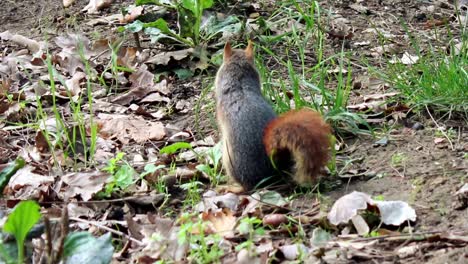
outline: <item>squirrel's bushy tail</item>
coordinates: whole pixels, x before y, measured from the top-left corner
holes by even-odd
[[[302,109],[300,110],[292,110],[280,116],[267,125],[264,131],[264,143],[268,156],[272,157],[275,162],[281,163],[281,159],[289,157],[294,162],[294,166],[291,171],[293,180],[300,184],[311,183],[316,179],[320,171],[326,164],[329,158],[330,132],[330,127],[322,118],[319,113],[308,109]]]

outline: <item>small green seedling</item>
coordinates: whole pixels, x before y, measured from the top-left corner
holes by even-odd
[[[165,168],[165,165],[159,165],[157,166],[153,164],[146,164],[144,168],[144,172],[140,174],[140,178],[143,179],[146,175],[155,173],[157,171],[161,169]],[[166,193],[167,195],[168,190],[166,185],[162,178],[159,178],[159,179],[156,183],[155,189],[159,192],[157,193]]]
[[[196,166],[196,169],[206,174],[209,178],[212,184],[212,185],[216,186],[217,185],[223,180],[223,176],[220,170],[220,163],[222,155],[221,146],[221,142],[217,144],[206,153],[207,164],[200,164]],[[212,166],[209,165],[211,164]]]
[[[403,153],[396,153],[392,155],[391,159],[391,163],[393,167],[395,167],[403,165],[407,159],[406,155]]]
[[[184,201],[184,207],[190,206],[194,206],[199,202],[201,201],[201,193],[202,189],[199,187],[203,185],[203,183],[194,179],[193,180],[187,183],[183,184],[180,185],[180,188],[188,192],[185,200]]]
[[[188,243],[190,248],[188,258],[191,263],[216,263],[220,262],[220,258],[223,256],[224,252],[219,246],[222,239],[219,234],[205,234],[205,229],[206,225],[201,218],[195,222],[191,220],[194,217],[189,214],[185,214],[180,217],[182,218],[185,223],[181,225],[178,234],[178,243],[182,245],[183,244]]]
[[[450,140],[455,139],[457,135],[457,132],[452,128],[450,128],[446,130],[442,129],[444,128],[440,128],[435,131],[435,136],[438,137],[443,138],[441,137],[446,137]]]
[[[106,197],[110,197],[111,194],[117,191],[123,191],[135,182],[134,177],[136,174],[135,170],[127,163],[125,161],[123,165],[118,164],[123,160],[124,153],[118,152],[116,157],[110,160],[107,166],[102,170],[109,172],[112,176],[111,180],[107,184],[105,188],[104,195]]]
[[[265,235],[265,231],[264,228],[259,226],[263,223],[262,222],[261,220],[255,217],[249,218],[248,216],[247,218],[243,218],[237,228],[237,229],[241,234],[246,235],[247,235],[247,240],[240,244],[235,247],[235,250],[238,251],[245,249],[254,254],[255,252],[253,251],[255,244],[254,245],[254,240],[255,236]]]

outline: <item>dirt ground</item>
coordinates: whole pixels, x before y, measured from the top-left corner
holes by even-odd
[[[414,232],[453,231],[460,232],[468,230],[468,210],[466,204],[461,206],[455,193],[468,181],[468,160],[466,156],[468,152],[468,125],[461,119],[450,120],[446,118],[438,119],[436,125],[433,120],[425,111],[407,118],[411,124],[417,123],[421,126],[416,129],[410,125],[394,124],[387,136],[388,141],[383,144],[376,143],[378,139],[364,136],[347,139],[338,159],[350,159],[355,161],[347,167],[343,168],[341,177],[337,188],[324,194],[329,205],[343,195],[355,190],[365,192],[373,196],[382,195],[385,199],[406,201],[416,209],[417,221],[413,228]],[[87,26],[85,22],[94,17],[80,12],[81,8],[87,4],[87,0],[78,0],[70,9],[64,9],[61,5],[61,1],[53,0],[34,1],[28,0],[21,1],[3,0],[0,4],[0,33],[7,30],[36,39],[50,38],[66,32],[81,32],[91,37],[97,34],[104,36],[114,35],[116,27],[107,25]],[[366,14],[361,14],[350,8],[347,1],[332,1],[322,4],[347,19],[346,26],[353,29],[354,36],[349,45],[356,60],[369,53],[369,47],[354,44],[365,39],[363,30],[369,28],[369,23],[385,27],[389,34],[405,35],[398,18],[402,17],[409,25],[411,30],[425,40],[425,44],[438,45],[445,40],[431,39],[423,27],[424,23],[430,19],[424,8],[433,5],[432,1],[399,1],[395,0],[383,1],[372,0],[363,2],[372,13],[372,22]],[[435,246],[433,250],[416,252],[413,257],[395,263],[468,263],[468,248],[439,248]],[[450,127],[456,132],[456,136],[449,141],[438,143],[434,142],[437,125]],[[186,129],[193,130],[193,113],[189,112],[164,122],[183,124]],[[118,13],[119,8],[133,3],[128,1],[117,1],[100,15]],[[359,103],[362,99],[362,95],[378,92],[367,89],[360,89],[352,93],[351,103]],[[441,10],[435,14],[451,20],[450,6],[439,4],[434,7]],[[339,52],[342,47],[340,42],[325,47],[328,54]],[[362,67],[354,65],[353,72],[357,77],[367,71]],[[403,52],[410,43],[408,39],[402,38],[398,45]],[[383,60],[371,57],[371,64],[382,67]],[[399,164],[392,164],[392,158],[397,154],[404,158]],[[208,126],[206,133],[216,135],[216,131],[210,130]],[[196,87],[191,93],[198,94],[201,87]],[[215,69],[211,68],[207,74],[214,75]],[[196,96],[186,96],[191,100],[196,101]]]

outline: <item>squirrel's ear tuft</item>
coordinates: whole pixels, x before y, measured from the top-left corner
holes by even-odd
[[[224,61],[228,61],[232,55],[232,49],[229,41],[227,42],[226,43],[224,49]]]
[[[246,46],[245,52],[247,59],[248,59],[253,62],[254,58],[254,50],[253,43],[250,39],[248,42],[247,48]]]

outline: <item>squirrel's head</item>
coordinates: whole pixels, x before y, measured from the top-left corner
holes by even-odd
[[[223,59],[224,63],[229,63],[232,57],[238,57],[235,59],[241,59],[245,58],[250,63],[254,64],[254,51],[253,42],[249,39],[247,47],[243,50],[237,49],[232,49],[231,45],[229,41],[225,43]]]

